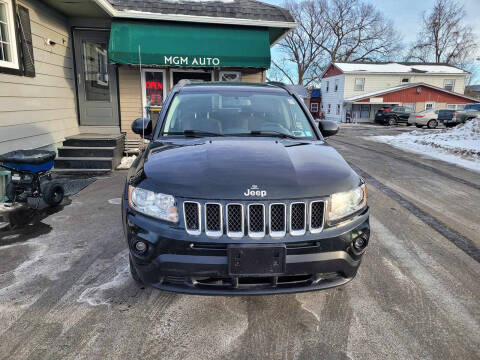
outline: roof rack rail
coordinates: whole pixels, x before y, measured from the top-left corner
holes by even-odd
[[[178,90],[184,87],[184,86],[189,84],[193,82],[192,81],[188,79],[181,79],[174,87],[174,89]]]
[[[294,94],[288,84],[282,83],[284,82],[273,81],[269,81],[265,83],[268,85],[279,87],[285,90],[291,95],[293,95]]]

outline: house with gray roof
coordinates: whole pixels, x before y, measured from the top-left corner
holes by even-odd
[[[0,153],[18,149],[43,148],[60,149],[55,169],[86,171],[94,169],[109,169],[116,165],[117,159],[109,148],[138,142],[138,137],[131,132],[131,122],[138,117],[149,116],[155,120],[161,110],[163,101],[174,85],[183,79],[202,81],[236,81],[265,82],[265,71],[270,67],[270,48],[296,26],[292,15],[283,8],[253,0],[89,0],[64,1],[52,0],[1,0],[0,5],[1,39],[0,66]],[[84,149],[90,134],[97,149]],[[111,142],[103,144],[97,140],[103,138]],[[83,144],[81,149],[75,149],[76,144]]]

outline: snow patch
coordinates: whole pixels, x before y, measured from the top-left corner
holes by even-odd
[[[121,203],[121,198],[112,198],[114,199],[109,199],[108,202],[109,204],[116,205],[120,205]]]
[[[385,143],[403,150],[419,154],[454,164],[475,171],[480,172],[480,119],[476,118],[454,128],[431,132],[422,131],[417,130],[393,136],[374,136],[366,137],[367,140],[372,140]]]
[[[127,156],[122,158],[121,162],[117,167],[116,169],[119,170],[125,169],[129,169],[132,165],[137,156],[135,155],[131,155],[133,156]]]

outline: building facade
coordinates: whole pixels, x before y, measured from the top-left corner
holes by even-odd
[[[322,108],[325,118],[339,122],[344,121],[348,113],[354,121],[365,122],[373,121],[375,113],[381,107],[401,104],[405,103],[398,98],[390,102],[374,99],[375,104],[362,104],[349,101],[363,95],[414,84],[425,84],[457,94],[464,95],[466,79],[469,74],[462,70],[452,66],[437,64],[389,63],[331,63],[322,75]],[[447,99],[436,98],[435,109],[457,104],[449,104]],[[412,111],[421,111],[426,109],[420,104],[406,104],[412,107]],[[463,98],[467,101],[471,101],[467,98]]]
[[[18,149],[55,148],[67,137],[79,134],[126,134],[127,138],[137,139],[130,129],[133,119],[144,116],[157,117],[163,101],[174,85],[182,79],[205,81],[234,81],[263,82],[270,63],[270,48],[296,25],[290,13],[285,9],[253,0],[233,0],[228,2],[148,0],[85,0],[70,2],[43,0],[0,0],[1,45],[0,60],[0,153]]]

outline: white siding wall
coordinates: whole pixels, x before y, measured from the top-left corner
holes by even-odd
[[[344,88],[345,80],[345,75],[341,74],[342,75],[338,75],[322,79],[322,83],[321,87],[322,97],[323,112],[327,120],[331,120],[339,122],[342,118],[343,110]],[[335,83],[336,79],[338,82],[338,88],[335,93]],[[337,115],[337,105],[340,105],[340,113],[341,114]],[[328,107],[329,103],[331,107],[330,114],[328,114]],[[327,93],[327,82],[329,82],[329,89]]]
[[[31,78],[0,73],[0,153],[18,149],[27,149],[47,146],[60,142],[67,136],[78,134],[78,129],[75,99],[72,47],[69,29],[65,18],[38,1],[30,0],[17,0],[17,3],[29,9],[32,33],[36,76]],[[45,45],[46,38],[56,41],[56,46]]]
[[[444,79],[455,79],[455,87],[454,91],[463,95],[465,88],[465,82],[466,76],[462,75],[414,75],[408,74],[402,75],[396,74],[392,75],[384,74],[370,74],[367,73],[363,74],[345,74],[345,91],[344,96],[347,98],[355,96],[396,86],[401,85],[402,78],[406,77],[410,78],[410,83],[421,82],[442,88],[444,88]],[[355,78],[365,78],[365,82],[364,91],[354,91]]]

